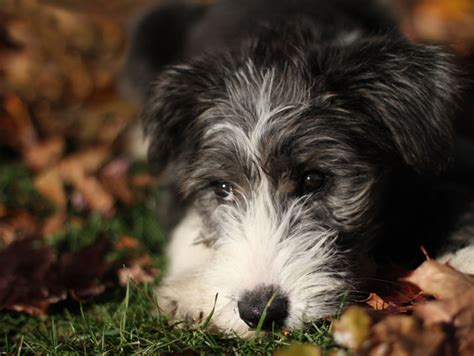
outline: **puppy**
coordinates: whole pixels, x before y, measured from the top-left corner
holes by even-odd
[[[249,337],[266,309],[263,329],[301,327],[304,323],[334,314],[344,301],[359,295],[372,272],[371,257],[415,263],[422,243],[431,254],[473,272],[474,211],[470,184],[460,185],[448,174],[441,175],[452,162],[454,143],[452,116],[460,84],[452,57],[439,48],[412,44],[401,36],[384,8],[376,2],[305,0],[223,0],[212,6],[173,2],[147,12],[135,22],[124,73],[124,90],[142,102],[145,132],[149,140],[149,164],[167,189],[164,194],[171,236],[168,272],[156,294],[162,311],[179,319],[198,323],[212,313],[211,323],[221,330]]]

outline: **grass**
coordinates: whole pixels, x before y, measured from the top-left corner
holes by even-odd
[[[130,286],[121,300],[113,298],[109,301],[87,305],[79,305],[78,310],[65,310],[53,314],[42,320],[23,316],[3,315],[0,322],[2,329],[5,325],[16,328],[14,336],[5,335],[0,343],[3,354],[29,353],[54,355],[99,354],[103,355],[136,354],[150,354],[191,351],[204,354],[269,354],[275,349],[297,341],[312,343],[328,346],[332,345],[328,330],[328,324],[314,324],[306,329],[287,335],[277,333],[250,340],[242,340],[237,337],[208,333],[201,326],[191,327],[170,322],[156,313],[149,312],[154,305],[153,297],[149,286]]]
[[[8,312],[0,312],[0,355],[21,355],[25,354],[52,355],[80,355],[84,354],[115,355],[176,353],[189,352],[200,354],[270,354],[274,350],[296,342],[318,344],[327,350],[334,345],[329,332],[330,322],[313,323],[304,329],[290,333],[275,332],[268,334],[260,333],[259,337],[251,340],[243,340],[234,335],[222,335],[206,331],[207,325],[212,318],[212,313],[201,325],[191,326],[171,321],[157,313],[156,302],[153,295],[153,285],[133,285],[124,288],[114,287],[85,305],[71,300],[52,306],[47,317],[39,318]],[[156,194],[149,194],[148,198],[130,208],[125,209],[112,218],[105,218],[98,215],[74,216],[83,223],[68,223],[62,233],[48,237],[47,242],[60,250],[76,250],[88,244],[101,234],[105,233],[112,238],[127,234],[140,240],[145,248],[153,257],[155,266],[163,270],[166,262],[160,253],[166,241],[153,209]],[[45,215],[50,207],[35,194],[29,173],[19,164],[6,161],[0,157],[0,202],[7,206],[26,207]]]

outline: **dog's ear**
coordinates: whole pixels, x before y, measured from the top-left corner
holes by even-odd
[[[383,131],[388,133],[386,142],[390,142],[405,163],[419,173],[438,173],[446,167],[450,160],[453,148],[453,116],[460,87],[460,76],[452,56],[438,47],[412,44],[403,39],[390,39],[383,37],[352,44],[348,51],[343,51],[339,69],[344,68],[345,73],[339,78],[346,82],[338,84],[359,103],[355,104],[366,114],[383,125]]]
[[[159,75],[152,86],[145,104],[142,119],[144,126],[145,134],[149,140],[148,157],[152,172],[156,175],[162,175],[170,169],[185,163],[184,160],[193,152],[193,148],[198,144],[201,133],[198,117],[212,105],[212,96],[216,85],[215,78],[209,68],[204,68],[198,64],[186,64],[168,68]]]

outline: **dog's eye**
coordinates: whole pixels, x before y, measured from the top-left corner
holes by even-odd
[[[228,199],[232,196],[233,189],[231,184],[225,181],[218,181],[213,183],[214,192],[219,198]]]
[[[311,193],[316,191],[320,189],[323,185],[325,181],[325,177],[323,173],[315,171],[311,171],[313,172],[308,172],[303,175],[303,179],[301,183],[301,191],[303,195]]]

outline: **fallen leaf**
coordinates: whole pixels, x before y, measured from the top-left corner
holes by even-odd
[[[62,254],[58,258],[52,248],[42,246],[40,241],[31,239],[15,241],[0,252],[0,306],[0,310],[12,310],[36,316],[45,315],[49,305],[66,299],[68,295],[77,300],[84,300],[102,293],[110,282],[113,275],[111,270],[112,265],[106,258],[107,253],[111,250],[111,242],[105,238],[99,238],[92,244],[76,252]]]
[[[339,320],[334,321],[333,328],[333,337],[338,344],[355,350],[361,350],[369,335],[370,335],[370,329],[372,322],[371,318],[365,309],[357,306],[351,306],[343,313]]]
[[[105,190],[98,180],[94,177],[84,177],[83,179],[79,179],[74,182],[74,186],[77,190],[84,198],[85,201],[87,202],[91,209],[99,212],[105,215],[109,215],[113,212],[114,204],[114,200],[112,196]]]
[[[438,43],[442,42],[452,47],[460,56],[469,56],[472,52],[474,48],[474,3],[470,0],[393,0],[392,3],[396,6],[399,17],[401,31],[409,38],[419,42]]]
[[[25,150],[24,155],[24,160],[26,164],[30,169],[38,171],[46,168],[58,162],[62,155],[64,148],[64,139],[60,137],[51,137],[51,138],[33,145],[31,145]]]
[[[44,222],[43,223],[41,230],[41,235],[46,237],[50,235],[58,232],[62,230],[66,221],[66,216],[65,212],[61,211],[60,211],[46,218]]]
[[[274,356],[321,356],[322,354],[321,349],[317,345],[309,344],[294,343],[286,347],[279,349],[274,352]]]
[[[8,245],[12,243],[15,239],[15,230],[12,226],[8,224],[4,224],[0,223],[0,243],[1,241],[0,247]]]
[[[455,297],[464,293],[474,287],[474,277],[467,275],[456,270],[446,264],[442,264],[433,260],[427,260],[407,277],[404,280],[417,286],[425,292],[436,296],[443,299]]]
[[[20,153],[25,150],[31,145],[35,143],[37,139],[37,135],[33,125],[27,108],[22,100],[15,94],[10,93],[5,96],[0,107],[4,112],[2,116],[2,110],[0,110],[0,141],[2,145],[6,145]]]
[[[4,218],[2,217],[6,216],[7,212],[7,209],[5,205],[1,203],[0,204],[0,218]]]
[[[58,171],[60,176],[63,181],[69,184],[73,184],[78,181],[83,180],[86,175],[85,170],[83,166],[80,162],[69,157],[62,160],[58,165]]]
[[[131,281],[138,283],[149,283],[153,282],[158,275],[159,271],[152,267],[151,259],[148,255],[144,255],[139,257],[128,262],[126,266],[123,267],[118,270],[119,284],[125,286]]]
[[[364,302],[369,305],[373,309],[377,311],[382,311],[386,313],[395,313],[406,312],[412,309],[416,304],[427,300],[427,295],[422,292],[421,291],[414,295],[407,295],[400,293],[395,286],[393,292],[394,295],[382,297],[375,293],[370,293],[368,298]]]
[[[438,324],[442,324],[450,328],[454,331],[454,336],[456,337],[461,353],[470,355],[474,354],[474,288],[471,288],[470,290],[454,298],[438,301],[434,301],[417,306],[414,310],[416,316],[422,319],[425,325],[430,326]]]
[[[428,299],[428,295],[424,294],[417,286],[402,280],[411,272],[401,267],[396,265],[391,264],[387,265],[377,266],[377,272],[376,276],[366,288],[367,290],[371,291],[367,299],[363,301],[375,310],[387,313],[408,312],[415,304]]]
[[[381,297],[374,293],[370,293],[369,296],[365,302],[375,310],[378,311],[382,311],[386,310],[390,308],[390,305],[381,298]]]
[[[60,173],[63,178],[64,179],[70,182],[76,181],[78,176],[82,176],[85,174],[91,174],[96,172],[110,155],[110,148],[106,146],[98,146],[86,149],[65,158],[60,164]]]
[[[29,239],[14,242],[0,252],[0,269],[2,272],[0,276],[0,310],[13,310],[30,314],[35,316],[44,315],[49,304],[59,301],[65,297],[63,293],[55,294],[50,293],[46,286],[46,282],[51,267],[55,261],[55,257],[53,251],[48,247],[37,247],[34,240]]]
[[[111,265],[106,259],[106,255],[111,249],[111,243],[108,239],[101,237],[92,244],[75,253],[65,253],[59,257],[57,271],[57,279],[55,279],[53,285],[57,285],[66,289],[74,299],[83,300],[102,293],[106,287],[103,281],[106,274],[110,272]]]
[[[39,220],[32,215],[27,210],[21,209],[13,209],[9,211],[7,216],[3,218],[0,231],[0,238],[5,245],[7,245],[13,241],[17,239],[28,238],[37,234],[39,230]]]
[[[34,186],[37,191],[42,195],[52,202],[59,211],[65,211],[67,204],[67,199],[62,180],[58,171],[55,167],[40,174],[34,178]]]
[[[127,235],[122,235],[115,244],[115,250],[119,250],[134,249],[138,247],[140,243],[139,242],[139,241],[132,237]]]
[[[402,355],[410,356],[447,355],[452,355],[450,345],[446,343],[447,336],[441,327],[435,326],[425,330],[421,322],[413,317],[404,315],[391,315],[374,325],[370,341],[372,345],[369,352],[363,354],[376,355],[391,355],[395,356]]]

